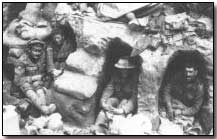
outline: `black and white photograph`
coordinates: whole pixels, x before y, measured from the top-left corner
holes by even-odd
[[[125,135],[153,136],[196,135],[214,136],[215,132],[214,99],[214,80],[214,44],[213,40],[214,32],[214,2],[167,2],[163,3],[123,2],[64,2],[12,2],[2,2],[2,136],[8,136],[12,135],[21,136],[32,135],[36,136],[53,135],[71,136],[86,135],[90,136]]]

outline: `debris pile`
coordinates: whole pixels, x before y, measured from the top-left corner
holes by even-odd
[[[48,116],[42,116],[35,118],[28,118],[24,128],[27,130],[26,134],[31,135],[73,135],[92,134],[91,128],[84,128],[94,124],[98,109],[98,98],[103,89],[104,80],[105,70],[108,57],[114,55],[118,57],[125,55],[130,56],[140,55],[143,59],[142,72],[140,76],[138,100],[138,115],[124,118],[114,117],[110,127],[111,134],[120,134],[124,135],[129,134],[156,135],[186,134],[167,119],[160,118],[161,124],[152,121],[158,116],[158,93],[163,74],[169,57],[177,50],[197,50],[202,53],[209,64],[210,69],[209,84],[210,88],[209,93],[210,100],[207,108],[204,108],[205,113],[204,117],[208,117],[208,120],[204,120],[203,122],[208,135],[213,125],[207,125],[205,121],[212,123],[213,105],[213,39],[213,15],[208,15],[210,12],[210,5],[176,3],[178,4],[156,3],[136,3],[132,4],[124,3],[60,3],[56,4],[28,3],[26,5],[20,5],[15,18],[11,20],[9,9],[11,4],[3,4],[3,49],[8,48],[8,57],[12,57],[14,61],[8,61],[4,58],[4,64],[16,64],[18,59],[25,51],[25,47],[29,41],[36,38],[45,41],[49,40],[53,27],[59,25],[66,26],[74,32],[77,46],[76,50],[68,56],[63,74],[53,80],[53,86],[48,89],[47,97],[50,99],[50,103],[56,103],[58,112]],[[11,90],[5,79],[3,83],[4,91],[4,105],[17,105],[8,102],[13,99],[7,94],[15,90]],[[130,48],[125,48],[121,46],[108,47],[109,41],[114,38],[118,38],[130,46]],[[39,11],[42,11],[48,15],[37,17]],[[67,126],[63,121],[69,122],[71,126]],[[81,127],[72,127],[72,125]]]

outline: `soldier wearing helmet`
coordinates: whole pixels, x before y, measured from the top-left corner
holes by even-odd
[[[55,104],[46,105],[46,99],[45,92],[46,94],[46,89],[44,86],[44,82],[43,80],[46,75],[46,62],[45,47],[45,43],[39,40],[35,39],[34,39],[30,41],[29,41],[26,48],[26,53],[25,53],[19,58],[15,64],[15,74],[14,81],[15,85],[19,87],[27,98],[29,98],[33,104],[34,105],[44,114],[50,114],[54,112],[56,108]]]

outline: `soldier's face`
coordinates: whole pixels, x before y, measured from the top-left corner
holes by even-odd
[[[62,45],[64,41],[64,37],[60,34],[56,34],[55,36],[54,34],[53,40],[54,38],[54,42],[58,45]]]
[[[193,81],[196,77],[198,73],[198,71],[193,67],[187,67],[186,66],[185,71],[186,80],[189,82]]]
[[[31,57],[36,60],[40,59],[41,56],[43,52],[42,48],[40,46],[36,46],[41,44],[36,44],[36,45],[32,47],[31,52]]]
[[[129,74],[130,70],[129,72],[129,69],[120,69],[120,76],[123,78],[127,78]]]

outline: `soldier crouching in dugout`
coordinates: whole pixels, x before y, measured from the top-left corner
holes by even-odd
[[[107,86],[104,91],[101,99],[100,102],[102,109],[99,114],[96,120],[94,128],[95,132],[95,134],[106,134],[106,127],[108,130],[109,126],[109,121],[112,120],[108,115],[121,115],[126,117],[126,116],[134,114],[137,112],[137,97],[138,91],[137,87],[138,83],[138,79],[140,71],[141,61],[140,57],[135,56],[137,57],[126,57],[120,58],[118,62],[114,65],[115,69],[112,77],[110,82]]]
[[[48,46],[46,51],[49,56],[48,63],[49,70],[57,69],[62,70],[65,68],[65,62],[67,58],[70,54],[70,53],[74,52],[76,48],[75,44],[76,44],[73,39],[74,38],[70,38],[67,36],[71,36],[72,37],[74,35],[68,28],[64,27],[60,26],[62,27],[55,28],[52,33],[51,38],[51,40]]]
[[[15,85],[19,87],[24,94],[42,113],[46,115],[49,114],[53,113],[56,109],[56,108],[55,104],[46,105],[46,89],[44,86],[44,82],[43,80],[46,74],[46,62],[45,47],[45,43],[39,40],[34,39],[34,40],[29,41],[28,45],[27,43],[26,53],[23,54],[15,65],[15,76],[14,81]]]
[[[168,116],[170,120],[180,125],[183,130],[186,134],[197,134],[201,133],[201,128],[199,122],[196,120],[195,122],[195,116],[197,115],[201,108],[204,101],[205,95],[204,87],[205,87],[198,74],[198,67],[195,63],[191,62],[187,62],[184,67],[184,70],[180,73],[177,74],[172,77],[171,82],[167,84],[163,90],[164,97],[164,101],[166,105],[166,111]],[[197,128],[197,133],[195,132],[196,130]]]

